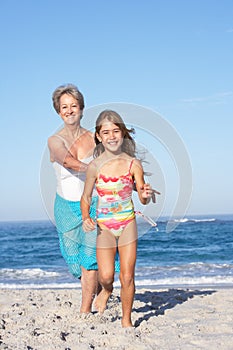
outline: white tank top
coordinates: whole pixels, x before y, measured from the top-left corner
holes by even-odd
[[[53,162],[53,166],[55,171],[57,182],[57,193],[63,198],[67,200],[74,201],[79,201],[81,200],[81,196],[83,192],[86,175],[84,172],[77,172],[71,169],[68,169],[64,167],[60,164],[56,162]],[[88,164],[92,160],[92,156],[90,158],[82,160],[80,160],[84,163]]]
[[[53,166],[54,168],[57,181],[57,190],[58,195],[67,200],[74,201],[80,201],[83,192],[85,180],[86,178],[86,173],[82,172],[78,172],[72,169],[68,169],[63,166],[57,162],[53,162]],[[88,165],[93,158],[92,156],[84,159],[80,159],[80,161]],[[64,140],[65,141],[60,135],[55,135]],[[93,195],[95,194],[94,190]]]

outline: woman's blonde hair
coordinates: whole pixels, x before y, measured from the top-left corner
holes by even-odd
[[[96,121],[95,134],[95,140],[96,146],[94,152],[94,157],[96,157],[100,155],[100,154],[104,152],[104,148],[101,142],[100,142],[97,137],[97,133],[99,135],[101,128],[103,124],[103,121],[108,121],[113,123],[117,126],[118,126],[122,133],[123,137],[122,151],[133,157],[135,157],[136,149],[136,145],[134,140],[130,134],[135,133],[135,131],[133,128],[129,129],[126,126],[123,120],[120,115],[116,112],[112,110],[103,110],[99,115]]]
[[[59,114],[60,110],[60,99],[63,94],[67,94],[72,96],[77,100],[81,111],[84,109],[84,98],[82,94],[75,85],[71,84],[65,84],[67,85],[62,85],[60,86],[54,91],[52,96],[53,106],[57,113]]]

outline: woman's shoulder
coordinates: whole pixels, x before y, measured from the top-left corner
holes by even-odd
[[[94,136],[94,134],[90,131],[86,129],[82,129],[81,135],[79,136],[75,142],[75,143],[79,144],[81,143],[85,143],[86,145],[86,143],[95,145]]]
[[[90,131],[90,130],[83,128],[82,127],[82,131],[81,136],[83,136],[94,139],[94,135],[93,132]]]
[[[53,135],[49,136],[48,140],[48,144],[58,143],[62,143],[60,142],[64,143],[66,142],[65,138],[63,136],[61,131],[54,133]]]

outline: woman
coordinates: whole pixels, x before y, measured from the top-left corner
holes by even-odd
[[[84,105],[84,99],[82,94],[74,84],[67,84],[59,87],[55,90],[52,97],[55,110],[62,119],[64,123],[63,128],[48,139],[48,145],[50,152],[50,159],[53,164],[57,180],[57,190],[54,208],[54,212],[56,227],[58,232],[61,251],[71,273],[76,277],[81,278],[82,294],[82,301],[80,309],[80,313],[87,313],[91,312],[92,302],[98,288],[97,277],[96,246],[96,229],[86,234],[82,229],[82,219],[80,207],[80,201],[84,186],[85,176],[87,165],[91,160],[95,144],[93,134],[89,131],[83,128],[80,123],[83,115]],[[96,198],[93,197],[90,209],[90,215],[93,219],[96,214]]]

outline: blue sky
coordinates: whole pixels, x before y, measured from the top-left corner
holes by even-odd
[[[1,177],[0,220],[23,220],[46,219],[47,215],[41,199],[39,177],[42,158],[48,137],[62,124],[52,107],[51,94],[58,85],[69,82],[76,83],[85,96],[86,110],[94,106],[114,102],[139,105],[157,112],[171,125],[182,140],[189,155],[193,173],[193,192],[187,215],[233,213],[233,164],[232,160],[233,146],[232,132],[233,128],[233,2],[226,0],[178,0],[112,1],[102,0],[84,1],[72,0],[68,2],[57,0],[25,1],[8,0],[0,2],[1,62],[0,70],[1,112]],[[161,165],[164,173],[166,188],[166,197],[164,201],[164,214],[168,214],[174,201],[174,185],[170,170],[172,161],[164,150],[160,152],[155,145],[151,152]],[[147,120],[144,127],[149,128],[152,122]],[[143,120],[135,120],[135,123],[144,124]]]

